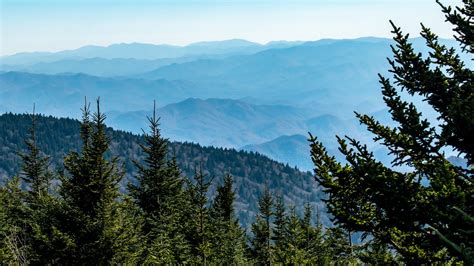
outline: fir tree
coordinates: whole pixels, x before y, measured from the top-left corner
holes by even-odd
[[[352,245],[349,240],[350,235],[347,231],[342,228],[338,227],[331,227],[326,230],[325,235],[325,239],[324,243],[327,251],[327,255],[329,256],[329,261],[333,262],[346,264],[355,263],[356,259],[352,251]]]
[[[27,239],[27,221],[29,212],[27,207],[24,202],[25,194],[20,187],[20,178],[15,177],[7,181],[5,185],[0,188],[0,262],[10,265],[26,265],[30,263],[32,251]]]
[[[195,257],[197,263],[206,265],[211,254],[211,245],[210,240],[211,236],[210,225],[210,216],[209,209],[207,205],[208,202],[207,193],[212,180],[206,180],[207,175],[203,173],[202,167],[199,167],[199,169],[195,171],[194,182],[189,182],[186,192],[188,196],[189,206],[188,204],[189,212],[188,217],[194,217],[188,221],[188,231],[186,235],[192,248],[192,253]]]
[[[219,218],[225,221],[231,221],[234,217],[234,210],[235,192],[233,189],[233,177],[229,174],[225,174],[224,179],[222,185],[217,187],[216,191],[216,195],[212,204],[211,213],[212,217],[217,219]]]
[[[97,104],[97,111],[93,114],[91,122],[89,107],[85,105],[83,111],[83,120],[81,126],[81,135],[83,146],[80,153],[71,152],[64,158],[64,166],[67,171],[61,178],[60,194],[64,201],[64,206],[61,224],[62,230],[70,236],[73,242],[71,246],[70,254],[61,258],[60,263],[99,264],[105,264],[111,262],[117,252],[117,244],[116,240],[120,235],[120,230],[118,218],[118,205],[117,200],[119,196],[118,185],[123,176],[116,157],[108,161],[105,156],[110,144],[110,139],[105,132],[106,127],[104,123],[105,116],[100,110],[99,98]]]
[[[257,264],[268,265],[272,264],[273,260],[273,249],[271,240],[272,234],[271,221],[273,213],[273,198],[267,186],[266,185],[262,195],[259,199],[259,213],[258,213],[255,221],[252,225],[253,238],[251,242],[252,246],[252,255]]]
[[[30,193],[31,195],[30,200],[37,199],[47,195],[51,178],[51,174],[48,168],[49,166],[49,157],[42,155],[40,149],[38,148],[36,134],[36,117],[35,110],[33,107],[33,112],[31,116],[31,126],[29,130],[29,138],[24,141],[28,152],[22,153],[18,153],[23,163],[21,177],[24,183],[30,187]]]
[[[25,196],[25,210],[28,216],[23,220],[24,226],[24,241],[32,248],[29,257],[30,263],[37,264],[44,264],[53,263],[57,260],[59,247],[65,242],[55,228],[56,222],[54,219],[56,210],[59,208],[59,203],[57,198],[50,194],[50,184],[53,176],[49,168],[49,157],[42,154],[37,144],[37,116],[33,107],[33,112],[31,116],[31,126],[29,130],[29,137],[25,140],[26,152],[18,154],[22,161],[22,170],[21,177],[28,190]]]
[[[285,255],[286,257],[286,250],[287,242],[288,238],[286,234],[287,232],[287,221],[286,208],[282,194],[278,194],[276,198],[275,203],[275,217],[274,224],[275,226],[273,232],[273,239],[275,246],[275,259],[277,262],[284,263],[286,260]]]
[[[182,211],[179,210],[184,206],[183,185],[183,180],[175,159],[168,160],[168,140],[162,137],[159,128],[159,118],[156,117],[156,109],[154,106],[153,117],[148,117],[150,133],[144,133],[144,144],[139,144],[145,156],[143,163],[135,161],[134,163],[138,170],[138,174],[136,177],[136,183],[130,183],[128,187],[132,198],[142,213],[143,221],[142,234],[145,238],[145,243],[142,256],[142,263],[182,262],[187,258],[188,250],[188,245],[184,238],[183,232]]]
[[[240,226],[235,214],[234,208],[235,194],[233,187],[233,178],[229,173],[224,176],[223,184],[217,187],[216,194],[210,211],[211,217],[212,241],[211,241],[213,258],[212,259],[213,263],[228,265],[242,264],[246,262],[245,255],[246,244],[245,233]]]
[[[303,231],[304,237],[301,247],[305,252],[305,258],[307,261],[316,262],[322,265],[325,261],[325,256],[327,252],[324,246],[324,241],[323,228],[321,223],[319,219],[319,210],[317,210],[317,217],[315,226],[312,225],[312,215],[313,211],[312,206],[308,203],[305,204],[303,220],[302,218],[301,222],[301,226]]]
[[[472,248],[472,219],[465,219],[456,208],[473,217],[473,169],[454,166],[446,158],[443,151],[453,149],[466,159],[470,166],[474,163],[474,148],[472,140],[474,133],[474,98],[473,73],[458,56],[455,49],[441,45],[436,35],[423,25],[421,34],[431,50],[427,58],[414,50],[407,35],[392,23],[395,43],[393,47],[394,59],[389,61],[395,81],[379,76],[384,99],[393,119],[399,126],[392,128],[381,124],[370,116],[357,114],[358,119],[375,135],[374,139],[386,146],[394,157],[393,166],[410,166],[412,171],[402,172],[386,167],[376,159],[366,146],[351,138],[344,139],[338,138],[340,149],[349,164],[342,165],[329,155],[321,143],[311,136],[312,158],[315,165],[316,179],[325,189],[329,196],[327,202],[328,210],[335,216],[335,222],[350,231],[360,231],[368,233],[381,242],[389,245],[397,250],[408,263],[425,263],[450,260],[444,249],[449,248],[451,256],[470,261],[466,256]],[[465,0],[463,7],[453,9],[442,6],[447,20],[453,24],[457,39],[465,52],[472,55],[474,2]],[[439,129],[423,117],[414,104],[403,100],[399,93],[400,88],[412,96],[420,96],[438,113]],[[430,226],[441,236],[464,247],[464,253],[427,231]]]
[[[306,252],[303,247],[303,245],[306,241],[305,231],[302,226],[302,221],[296,212],[295,206],[289,206],[289,213],[287,218],[286,233],[286,245],[285,252],[286,254],[284,264],[288,264],[297,265],[310,263],[307,260],[307,256]]]

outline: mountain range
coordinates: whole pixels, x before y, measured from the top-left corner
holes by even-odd
[[[86,96],[89,101],[101,96],[104,108],[109,117],[109,124],[115,128],[137,133],[146,127],[146,114],[150,114],[155,99],[164,134],[173,140],[188,141],[207,145],[257,151],[276,159],[308,170],[312,168],[307,156],[306,141],[307,131],[317,135],[331,150],[336,148],[335,135],[349,135],[360,139],[376,148],[367,131],[354,120],[353,111],[380,115],[390,123],[390,117],[384,109],[377,73],[387,76],[388,65],[386,59],[391,53],[390,46],[392,40],[380,38],[362,38],[348,40],[322,40],[311,42],[274,42],[263,45],[242,40],[195,43],[184,47],[133,43],[129,44],[116,44],[105,47],[88,46],[73,50],[50,53],[24,53],[1,57],[0,88],[0,112],[11,112],[22,113],[31,111],[34,103],[40,112],[61,117],[78,118]],[[416,50],[427,54],[421,38],[411,39]],[[441,40],[443,44],[457,48],[453,40]],[[422,109],[423,113],[433,117],[433,111]],[[473,64],[468,56],[464,55],[467,64]],[[301,152],[297,152],[291,145],[296,145]]]
[[[223,41],[201,42],[193,43],[186,46],[180,46],[164,44],[159,45],[142,43],[122,43],[103,46],[92,45],[81,47],[77,49],[54,52],[27,52],[1,57],[3,64],[10,65],[32,65],[38,63],[48,63],[63,60],[79,60],[87,58],[103,58],[107,59],[120,58],[129,58],[149,60],[158,59],[165,59],[211,55],[242,54],[253,53],[267,49],[288,47],[300,44],[303,42],[288,42],[284,41],[276,42],[271,42],[264,45],[240,39],[232,39]]]

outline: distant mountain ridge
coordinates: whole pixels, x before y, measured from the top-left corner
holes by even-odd
[[[308,131],[318,136],[329,147],[335,146],[335,134],[352,136],[374,145],[365,129],[355,121],[353,111],[364,113],[374,113],[384,108],[377,73],[385,75],[388,68],[386,57],[390,55],[391,39],[371,38],[340,40],[327,39],[311,42],[273,42],[263,45],[240,40],[221,42],[203,42],[184,47],[161,46],[133,44],[119,44],[108,47],[86,47],[78,52],[88,57],[100,53],[103,57],[63,59],[59,61],[38,63],[33,65],[16,65],[21,71],[46,72],[51,74],[37,74],[21,72],[0,72],[0,111],[25,112],[30,111],[34,103],[41,112],[63,117],[80,117],[79,111],[86,96],[90,100],[101,97],[111,125],[119,129],[140,133],[140,128],[146,127],[145,114],[149,113],[153,100],[156,100],[163,123],[163,133],[177,140],[197,142],[206,145],[240,148],[246,146],[263,145],[283,136],[300,135],[306,136]],[[125,50],[129,50],[131,54],[150,50],[176,49],[181,52],[199,51],[196,55],[164,59],[106,58],[112,56],[126,56]],[[412,39],[416,51],[427,52],[421,39]],[[285,158],[284,138],[279,140],[281,154],[272,158]],[[300,165],[301,158],[289,158],[286,162]],[[71,50],[53,54],[60,57],[74,54]],[[451,40],[442,40],[443,44],[451,46],[456,43]],[[29,58],[27,54],[19,54],[17,58]],[[422,108],[423,114],[432,116],[429,111]]]
[[[29,65],[41,62],[45,63],[68,59],[73,59],[75,60],[100,57],[106,59],[122,58],[145,59],[149,60],[158,59],[169,59],[189,56],[204,55],[233,54],[252,53],[274,47],[286,47],[299,44],[301,42],[285,42],[271,43],[264,45],[240,39],[230,39],[232,40],[201,42],[194,43],[184,46],[161,44],[131,43],[121,43],[104,46],[91,45],[85,46],[75,49],[56,52],[28,52],[5,56],[0,57],[0,63],[8,65]]]

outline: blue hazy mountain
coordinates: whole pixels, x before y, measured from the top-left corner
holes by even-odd
[[[58,62],[36,64],[37,71],[68,72],[94,71],[99,74],[113,73],[139,73],[122,77],[100,77],[75,73],[50,75],[12,72],[0,73],[0,111],[22,112],[31,111],[34,102],[38,110],[44,113],[77,118],[85,96],[91,99],[101,96],[105,109],[109,114],[111,126],[137,133],[145,126],[145,115],[151,110],[153,99],[157,101],[165,135],[174,139],[198,142],[202,144],[238,148],[248,145],[259,145],[276,139],[282,136],[301,135],[306,136],[308,130],[333,145],[335,134],[348,135],[365,140],[370,140],[364,127],[357,125],[353,118],[353,110],[371,114],[383,108],[377,73],[387,74],[388,64],[385,58],[390,54],[389,39],[363,38],[352,40],[324,40],[302,43],[280,42],[261,45],[238,40],[218,43],[198,43],[186,48],[190,51],[214,51],[212,57],[202,58],[203,54],[198,54],[189,61],[179,62],[168,61],[160,66],[164,59],[106,59],[131,45],[119,45],[108,47],[87,47],[79,49],[82,55],[91,56],[101,52],[100,58],[62,60],[72,66],[68,68]],[[72,51],[64,51],[53,55],[71,55]],[[233,55],[229,51],[236,47],[241,51]],[[415,47],[421,47],[420,39],[415,39]],[[149,46],[139,46],[144,53]],[[228,51],[220,56],[216,54],[223,51]],[[453,41],[443,40],[449,45]],[[175,60],[189,60],[181,57]],[[46,56],[43,52],[35,55]],[[202,100],[215,97],[220,99]],[[16,57],[29,57],[24,54]],[[201,98],[185,100],[190,97]]]
[[[20,113],[30,111],[34,103],[41,112],[59,116],[77,118],[86,96],[90,99],[94,99],[100,96],[107,110],[117,110],[125,111],[140,110],[153,104],[154,98],[160,104],[165,104],[182,100],[196,93],[203,93],[189,81],[150,80],[122,79],[102,78],[81,74],[53,75],[34,74],[18,72],[0,73],[0,105],[8,111]]]
[[[288,133],[305,133],[304,119],[309,116],[305,109],[282,105],[256,105],[237,100],[225,99],[210,99],[206,100],[191,98],[178,103],[167,105],[157,110],[164,135],[175,140],[196,142],[205,145],[210,145],[224,147],[240,147],[247,144],[263,142]],[[146,115],[150,115],[150,111],[137,111],[133,112],[109,112],[109,124],[114,127],[137,133],[147,126]]]
[[[342,136],[347,135],[357,138],[365,142],[370,142],[369,135],[354,124],[355,120],[343,120],[336,116],[328,114],[325,114],[302,121],[302,126],[299,130],[298,134],[292,135],[283,135],[271,140],[262,143],[243,146],[241,150],[254,151],[266,155],[275,160],[286,163],[304,170],[310,170],[314,167],[309,156],[310,152],[308,137],[308,132],[318,137],[319,140],[323,142],[328,149],[331,155],[336,156],[337,159],[344,160],[337,151],[338,145],[336,135]]]
[[[287,48],[275,49],[269,49],[254,54],[232,56],[220,59],[203,59],[185,63],[168,65],[138,76],[139,78],[153,79],[162,78],[191,80],[202,85],[211,90],[227,92],[226,97],[237,98],[245,96],[283,101],[292,104],[302,104],[310,102],[334,102],[340,100],[340,105],[357,103],[373,99],[381,99],[377,73],[387,74],[388,64],[386,58],[391,55],[390,40],[377,38],[362,38],[351,40],[322,40],[314,42],[308,42]],[[421,52],[426,53],[421,39],[414,39],[415,48]],[[454,41],[448,40],[441,41],[450,46],[455,45]]]
[[[204,145],[239,148],[246,150],[259,152],[279,161],[291,164],[309,170],[310,161],[308,156],[309,146],[305,136],[310,132],[324,142],[327,147],[337,151],[336,135],[349,135],[370,144],[371,137],[364,128],[359,126],[354,119],[346,120],[330,114],[326,114],[313,117],[313,113],[305,109],[284,105],[252,104],[241,100],[221,99],[210,99],[206,100],[191,98],[184,101],[157,109],[157,115],[161,117],[161,127],[164,135],[172,139],[200,143]],[[108,112],[110,125],[130,132],[139,133],[147,126],[146,116],[150,115],[150,111],[136,111],[132,112]]]
[[[287,163],[291,166],[298,166],[300,169],[310,171],[313,167],[310,156],[310,151],[308,139],[308,136],[296,134],[297,135],[284,135],[270,141],[258,144],[248,145],[241,148],[242,150],[249,151],[257,152],[265,155],[277,161]]]
[[[354,109],[354,105],[362,101],[373,100],[380,103],[380,92],[377,76],[379,72],[384,73],[387,66],[385,59],[390,52],[390,47],[384,42],[369,42],[354,40],[332,41],[326,44],[307,44],[281,49],[270,49],[255,54],[233,56],[222,59],[209,59],[165,66],[139,76],[146,79],[155,79],[162,78],[191,80],[216,93],[225,91],[226,98],[233,98],[250,97],[268,99],[285,103],[299,105],[309,103],[331,103],[338,102],[338,106],[347,106],[347,109]],[[381,109],[379,104],[376,109]]]
[[[114,44],[107,46],[100,46],[92,45],[81,47],[77,49],[54,52],[42,52],[20,53],[8,56],[4,56],[0,58],[2,64],[9,65],[29,65],[41,62],[45,63],[68,59],[72,59],[76,60],[97,57],[107,59],[121,58],[124,59],[130,58],[151,60],[156,59],[168,59],[193,56],[233,54],[242,54],[253,53],[267,49],[276,48],[287,47],[300,44],[302,42],[276,42],[265,45],[238,39],[195,43],[185,46],[168,45],[164,44],[160,45],[139,43],[126,43]]]
[[[97,76],[111,77],[116,76],[124,76],[140,74],[145,71],[150,71],[159,67],[175,63],[181,63],[195,60],[201,57],[186,57],[167,59],[159,59],[151,60],[128,58],[116,58],[110,59],[95,57],[96,58],[74,59],[67,59],[50,62],[41,62],[29,65],[1,65],[0,68],[7,71],[16,71],[32,73],[45,74],[79,73]]]

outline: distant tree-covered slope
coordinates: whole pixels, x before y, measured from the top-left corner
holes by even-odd
[[[215,176],[210,192],[214,193],[215,187],[226,172],[230,173],[235,177],[234,181],[237,195],[237,210],[242,224],[249,224],[257,209],[258,198],[261,194],[266,182],[271,190],[284,193],[286,202],[301,206],[307,201],[317,206],[321,204],[320,200],[323,194],[320,189],[316,186],[311,173],[300,171],[287,165],[279,163],[259,154],[213,147],[203,147],[197,144],[176,142],[170,142],[170,153],[175,155],[183,173],[189,176],[194,175],[194,168],[201,166],[210,177]],[[39,116],[37,122],[37,132],[38,144],[42,151],[51,157],[52,167],[61,168],[64,155],[71,150],[77,150],[81,145],[79,135],[79,121],[65,118],[56,118],[49,116]],[[28,128],[31,124],[31,116],[23,114],[19,115],[8,113],[0,116],[0,180],[20,173],[20,161],[16,153],[25,148],[23,140],[27,136]],[[127,177],[125,181],[133,181],[136,169],[133,164],[133,160],[140,160],[143,156],[138,144],[142,141],[142,137],[129,133],[108,128],[108,133],[112,138],[111,155],[119,156],[124,165]],[[328,222],[327,217],[322,217],[324,222]],[[318,208],[323,209],[322,205]]]

